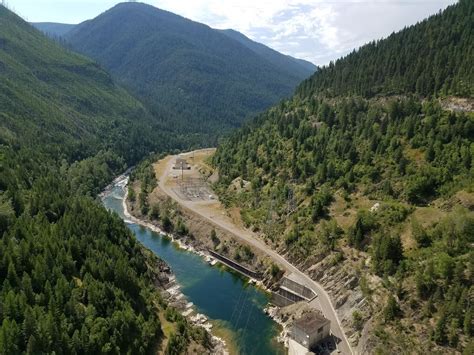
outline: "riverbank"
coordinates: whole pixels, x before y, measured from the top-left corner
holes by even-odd
[[[322,278],[314,278],[313,274],[319,272],[316,264],[317,260],[301,260],[295,255],[290,254],[283,246],[274,244],[272,235],[265,236],[258,227],[248,229],[243,220],[239,208],[227,209],[224,201],[217,199],[214,192],[210,195],[205,194],[209,187],[207,181],[219,173],[209,168],[207,162],[208,156],[202,163],[191,158],[200,154],[200,150],[179,155],[192,160],[191,169],[182,171],[180,177],[175,172],[174,163],[179,156],[169,156],[154,163],[153,165],[159,189],[154,190],[160,190],[184,210],[196,214],[202,219],[228,232],[236,240],[249,246],[252,251],[266,256],[274,265],[278,265],[280,269],[294,275],[317,295],[317,299],[312,305],[331,321],[331,333],[340,340],[339,348],[343,353],[350,354],[354,352],[350,345],[355,345],[356,338],[347,339],[352,333],[352,311],[358,309],[358,303],[360,287],[348,279],[353,279],[355,269],[352,264],[344,263],[344,270],[348,266],[350,270],[341,272],[341,263],[332,263],[337,269],[329,275],[325,272]],[[335,252],[326,259],[334,259],[339,253]],[[321,284],[320,279],[328,282],[326,287]],[[240,181],[239,187],[245,187],[246,182]],[[327,285],[336,293],[327,291]],[[344,328],[350,329],[347,337]]]
[[[250,270],[257,272],[261,275],[261,279],[257,280],[246,275],[249,281],[266,292],[272,292],[282,275],[279,269],[267,255],[236,238],[233,234],[203,218],[192,211],[187,209],[172,201],[160,188],[156,187],[147,197],[148,208],[159,208],[159,216],[155,217],[142,213],[138,199],[131,201],[127,198],[124,207],[127,211],[127,218],[136,219],[153,230],[169,237],[183,249],[197,254],[213,265],[220,261],[209,253],[209,250],[218,253]],[[162,218],[164,214],[170,220],[173,233],[164,231]],[[141,182],[138,180],[130,183],[135,195],[139,196],[141,189]],[[184,228],[185,232],[179,232],[178,228]]]
[[[154,265],[153,270],[157,277],[155,285],[159,290],[161,295],[168,305],[179,311],[188,321],[191,325],[203,328],[209,335],[212,347],[212,354],[223,355],[229,355],[226,342],[221,338],[212,333],[213,324],[211,324],[206,316],[197,312],[194,307],[193,303],[187,301],[185,295],[181,292],[180,287],[176,280],[176,278],[171,269],[162,259],[158,259],[158,265]],[[129,179],[128,175],[129,171],[117,177],[111,184],[110,183],[98,197],[103,201],[110,194],[115,187],[119,187],[123,190],[125,195],[122,199],[123,216],[121,216],[127,224],[135,224],[149,229],[156,233],[163,235],[173,241],[178,243],[179,247],[185,250],[192,251],[191,249],[179,241],[175,241],[175,238],[170,234],[163,231],[158,227],[152,224],[137,218],[129,212],[126,202],[127,191],[126,187],[128,183]],[[144,245],[144,252],[150,252]]]
[[[172,211],[165,208],[169,201],[164,195],[159,196],[164,199],[158,199],[155,190],[150,205],[160,205],[160,214],[165,214],[171,217],[174,227],[179,223],[184,222],[189,230],[185,235],[178,235],[175,233],[166,232],[161,225],[161,219],[151,219],[149,214],[143,215],[138,205],[138,200],[130,201],[130,199],[124,199],[123,204],[123,208],[126,213],[126,218],[148,228],[153,231],[168,237],[172,241],[181,249],[195,254],[202,258],[210,265],[219,270],[225,270],[226,272],[237,273],[221,263],[211,255],[208,250],[215,250],[216,245],[212,242],[211,233],[215,232],[219,239],[220,246],[225,245],[225,254],[231,258],[237,252],[241,250],[242,244],[235,240],[230,236],[194,215],[190,216],[187,212],[180,209],[178,205],[174,205]],[[272,265],[268,259],[262,260],[259,255],[254,255],[251,261],[242,263],[247,267],[255,269],[261,268],[265,271],[263,280],[257,280],[239,275],[238,277],[246,279],[245,283],[252,285],[269,295],[272,291],[269,286],[278,282],[278,278],[274,279],[268,271]],[[220,329],[219,334],[225,334],[226,345],[233,344],[233,339],[228,337],[231,333],[224,329]],[[140,182],[136,181],[130,184],[134,191],[137,197],[141,189]],[[282,347],[278,346],[278,353],[287,353],[282,351]],[[278,334],[275,334],[274,339],[277,344]],[[261,313],[265,314],[263,310],[264,306],[262,306]],[[270,320],[273,318],[264,315]],[[215,324],[222,325],[220,321]]]

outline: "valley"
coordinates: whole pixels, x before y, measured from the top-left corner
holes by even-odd
[[[266,293],[248,283],[246,279],[237,274],[221,268],[213,267],[200,255],[187,250],[185,245],[178,246],[169,237],[150,228],[145,225],[140,226],[138,220],[130,221],[130,217],[124,209],[126,185],[119,182],[102,196],[103,204],[109,209],[119,214],[127,223],[128,228],[132,230],[142,244],[166,262],[174,275],[168,277],[171,281],[166,283],[162,294],[189,319],[198,326],[204,325],[205,329],[210,329],[213,334],[223,337],[226,343],[224,349],[214,338],[212,353],[219,354],[229,353],[234,354],[253,352],[284,354],[284,349],[274,341],[278,331],[277,326],[264,314],[263,309],[269,300]],[[255,347],[255,338],[257,333],[264,335],[260,339],[260,346]],[[211,319],[202,323],[202,314]],[[203,353],[209,350],[201,349],[193,350]],[[174,276],[177,281],[172,281]]]
[[[67,17],[39,18],[29,24],[4,4],[0,5],[0,354],[259,354],[473,354],[474,346],[474,1],[459,0],[415,24],[400,16],[400,30],[370,41],[344,55],[342,37],[349,41],[341,23],[328,32],[329,20],[357,11],[367,17],[358,1],[343,9],[337,2],[292,5],[269,16],[270,7],[246,24],[238,19],[239,28],[229,29],[218,15],[210,25],[133,0],[85,16],[80,10],[75,24],[65,24]],[[311,40],[338,55],[321,67],[300,58],[323,58]],[[407,4],[379,2],[375,5],[392,7],[407,15]],[[207,8],[206,15],[227,10],[224,4]],[[382,23],[364,24],[364,36]],[[255,38],[285,50],[279,53]],[[321,6],[342,11],[320,12]],[[429,5],[412,3],[410,10]],[[49,14],[62,14],[60,5]],[[335,35],[328,47],[326,34]]]
[[[318,295],[317,306],[327,318],[331,320],[331,328],[332,334],[338,337],[339,347],[343,353],[351,354],[352,351],[342,328],[337,314],[328,295],[322,286],[313,280],[275,251],[256,234],[247,229],[242,228],[241,221],[234,222],[228,215],[227,211],[218,200],[214,199],[207,201],[190,201],[177,194],[176,191],[179,187],[175,182],[180,179],[179,174],[179,169],[173,172],[173,165],[177,156],[169,156],[158,163],[153,167],[157,173],[158,186],[165,194],[177,202],[182,207],[190,210],[208,221],[212,224],[228,232],[235,238],[241,242],[251,246],[253,250],[259,250],[285,271],[297,275],[300,279],[304,280],[304,284],[311,289]],[[183,179],[189,178],[189,175],[194,175],[195,178],[199,178],[199,174],[194,171],[199,169],[200,160],[204,159],[212,154],[212,150],[206,150],[204,155],[202,150],[179,155],[197,164],[192,166],[190,171],[183,171]]]

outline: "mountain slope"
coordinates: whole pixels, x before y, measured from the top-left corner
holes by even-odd
[[[291,93],[295,86],[311,72],[306,70],[306,75],[286,71],[276,67],[240,43],[209,27],[148,5],[137,3],[121,3],[96,18],[79,25],[66,36],[74,49],[95,59],[112,73],[122,83],[136,94],[152,111],[163,112],[170,124],[181,130],[191,129],[202,134],[207,144],[211,144],[218,133],[240,125],[247,116],[262,110]]]
[[[37,23],[31,23],[32,27],[33,26],[45,34],[50,37],[58,38],[63,37],[77,25],[69,24],[56,23],[46,22],[39,22]]]
[[[236,40],[260,56],[276,66],[276,67],[291,73],[296,73],[303,78],[308,77],[308,72],[313,73],[315,72],[317,68],[313,63],[286,55],[284,55],[260,43],[253,41],[241,33],[231,29],[223,30],[221,32],[230,37]]]
[[[109,353],[155,354],[164,337],[159,316],[166,306],[156,288],[161,262],[145,251],[120,218],[109,213],[95,201],[98,192],[119,173],[151,149],[164,148],[173,137],[167,134],[167,140],[154,132],[150,117],[140,104],[112,81],[109,75],[88,59],[65,50],[5,8],[0,6],[0,303],[0,354],[41,353],[96,354]],[[194,330],[177,314],[176,319],[183,333],[173,334],[167,350],[170,354],[185,350],[190,338],[197,339],[204,332]],[[167,327],[178,328],[175,323]]]
[[[26,144],[31,145],[47,143],[52,148],[59,145],[64,157],[78,159],[88,155],[99,147],[103,149],[112,148],[128,160],[138,159],[151,149],[167,145],[166,140],[158,141],[159,134],[149,127],[157,127],[157,123],[139,102],[114,83],[111,77],[96,64],[90,60],[66,50],[46,38],[38,31],[2,7],[2,21],[0,25],[0,99],[2,103],[0,115],[0,143],[10,144]],[[172,135],[167,136],[172,140]]]
[[[441,14],[437,14],[422,22],[390,36],[386,39],[370,43],[323,69],[302,83],[298,92],[303,96],[316,93],[323,93],[329,95],[339,95],[354,94],[370,97],[380,94],[416,93],[423,96],[435,94],[450,95],[473,96],[472,85],[474,81],[474,69],[472,64],[474,35],[474,3],[470,1],[461,1],[457,6],[448,8]]]
[[[369,45],[328,67],[323,68],[302,84],[294,97],[263,113],[220,145],[213,160],[221,176],[217,187],[222,201],[230,207],[239,208],[244,224],[260,233],[276,249],[296,262],[314,278],[325,285],[332,297],[348,336],[359,353],[395,353],[409,350],[414,353],[471,353],[474,346],[472,320],[474,310],[469,294],[473,288],[474,197],[474,112],[459,105],[454,112],[443,107],[445,100],[473,102],[474,81],[469,80],[474,42],[471,38],[473,2],[461,1],[444,12],[373,45]],[[425,82],[438,82],[421,92],[417,91],[411,73],[418,71]],[[430,96],[443,94],[444,89],[467,97],[437,99]],[[446,66],[439,74],[433,71],[439,58],[445,55]],[[427,41],[442,33],[446,36],[446,41]],[[407,55],[414,48],[427,55]],[[388,69],[399,67],[405,74]],[[395,55],[393,48],[406,54]]]

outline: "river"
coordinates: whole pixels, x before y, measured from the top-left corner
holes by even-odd
[[[263,291],[247,282],[246,278],[228,269],[210,265],[201,257],[191,252],[182,250],[168,238],[142,226],[127,221],[123,209],[123,201],[125,194],[125,188],[122,183],[117,183],[104,195],[102,201],[106,208],[115,212],[126,222],[128,227],[142,244],[152,251],[170,266],[187,300],[194,303],[197,311],[208,316],[214,325],[216,335],[222,336],[227,342],[231,351],[240,354],[286,354],[285,349],[275,341],[279,331],[279,326],[264,313],[263,308],[268,304],[268,295]]]

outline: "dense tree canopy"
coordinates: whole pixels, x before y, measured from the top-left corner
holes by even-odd
[[[192,146],[192,136],[189,142],[181,145],[182,139],[169,128],[161,126],[143,106],[123,89],[116,85],[110,76],[91,60],[67,50],[47,38],[20,18],[0,5],[0,100],[1,104],[0,121],[0,144],[3,144],[34,148],[47,142],[48,152],[70,162],[83,159],[96,153],[98,148],[105,150],[112,150],[123,158],[128,163],[136,162],[150,151]]]
[[[441,95],[451,95],[470,96],[474,95],[472,84],[474,80],[474,69],[471,61],[474,56],[474,3],[470,0],[460,0],[458,4],[454,5],[422,22],[391,35],[386,39],[372,42],[320,70],[300,85],[297,93],[301,96],[323,94],[333,96],[355,94],[370,97],[378,95],[416,93],[422,96]]]
[[[159,310],[165,306],[156,288],[158,259],[147,253],[118,217],[107,212],[94,198],[117,174],[152,150],[179,146],[176,137],[163,131],[159,132],[142,105],[114,83],[109,75],[88,59],[68,51],[48,39],[11,12],[0,5],[0,300],[0,354],[39,353],[97,354],[104,353],[127,353],[138,354],[155,353],[162,338]],[[206,335],[199,335],[180,319],[181,332],[173,337],[186,345],[191,337],[206,340]]]
[[[95,59],[111,72],[115,78],[144,102],[164,125],[184,133],[192,132],[199,136],[201,144],[209,146],[217,143],[217,137],[240,125],[247,117],[267,108],[282,98],[291,94],[299,82],[314,72],[315,67],[308,63],[301,63],[253,42],[241,35],[235,40],[235,33],[225,33],[146,4],[136,3],[122,3],[91,20],[78,25],[66,35],[66,39],[74,49]]]
[[[320,70],[302,84],[294,97],[267,111],[222,142],[214,157],[214,163],[219,169],[219,181],[216,186],[225,205],[239,207],[244,224],[256,230],[296,262],[308,265],[325,258],[334,263],[361,254],[370,258],[370,272],[383,279],[387,292],[391,294],[383,308],[378,308],[383,326],[374,332],[382,353],[395,344],[400,344],[400,337],[395,335],[389,343],[386,328],[406,317],[427,329],[429,339],[418,339],[409,327],[404,329],[403,337],[411,344],[426,341],[416,350],[442,346],[468,350],[472,345],[472,307],[468,295],[472,291],[473,247],[474,237],[472,203],[460,203],[460,195],[473,202],[474,160],[474,113],[466,109],[449,110],[438,96],[456,95],[473,98],[473,1],[461,1],[440,14],[382,40],[372,43]],[[361,289],[370,294],[366,279],[361,279]],[[360,330],[360,314],[356,312],[355,322]],[[361,256],[360,265],[366,265],[366,259]],[[400,322],[394,329],[400,333]],[[429,213],[438,213],[435,220]]]

